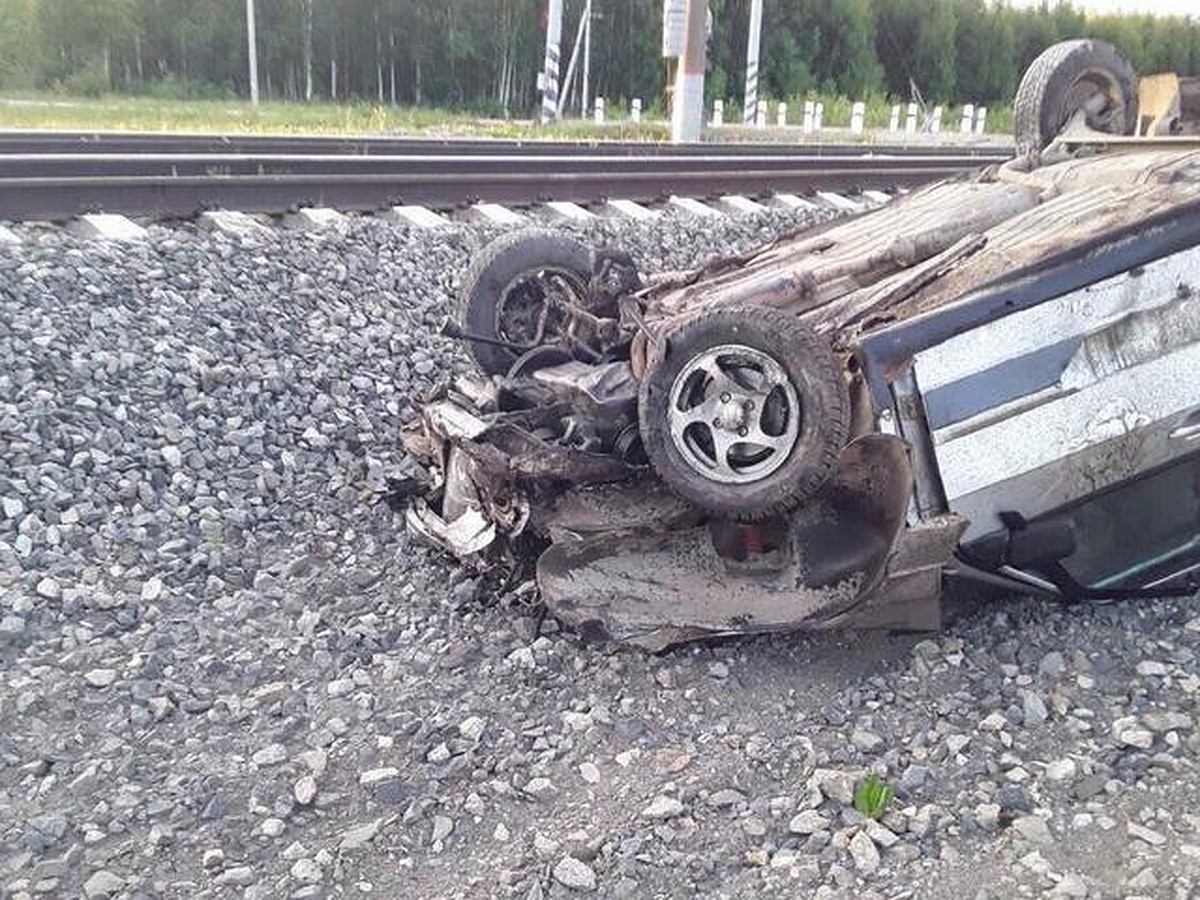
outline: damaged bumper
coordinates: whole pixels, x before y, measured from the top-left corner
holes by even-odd
[[[621,642],[652,650],[705,637],[856,625],[919,630],[936,629],[940,622],[941,573],[966,525],[952,514],[910,527],[905,518],[914,484],[907,447],[899,437],[867,434],[845,446],[832,477],[811,500],[786,514],[751,524],[714,519],[675,495],[643,466],[613,463],[612,457],[551,445],[524,431],[517,441],[511,416],[465,409],[460,403],[444,399],[427,407],[422,427],[406,440],[439,473],[426,498],[415,498],[405,513],[411,534],[462,559],[491,559],[495,553],[531,570],[547,609],[587,640]]]

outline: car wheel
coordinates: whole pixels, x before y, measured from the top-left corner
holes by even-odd
[[[1052,141],[1080,109],[1085,110],[1088,127],[1098,131],[1119,135],[1132,134],[1136,120],[1136,76],[1131,66],[1112,45],[1099,40],[1079,39],[1057,43],[1043,51],[1027,69],[1020,83],[1014,102],[1015,137],[1018,154],[1040,151]]]
[[[772,309],[752,307],[719,309],[698,315],[667,335],[663,352],[652,358],[639,390],[639,425],[646,454],[657,473],[679,495],[711,513],[728,518],[755,520],[789,509],[815,493],[831,473],[849,433],[849,403],[840,367],[827,341],[792,316]]]
[[[558,343],[565,320],[561,312],[551,309],[547,301],[556,290],[574,293],[573,300],[583,297],[591,276],[591,251],[581,243],[567,236],[544,230],[523,230],[502,237],[489,244],[476,258],[463,283],[460,317],[467,331],[481,337],[503,341],[526,348]],[[521,352],[502,346],[474,341],[470,343],[470,352],[483,372],[490,375],[507,373]]]

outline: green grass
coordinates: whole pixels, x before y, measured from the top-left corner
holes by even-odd
[[[0,128],[83,130],[114,130],[249,133],[473,135],[507,137],[615,138],[656,140],[669,134],[665,123],[617,121],[598,126],[590,122],[571,119],[550,127],[531,121],[492,119],[445,109],[353,103],[348,104],[264,102],[256,107],[244,100],[178,100],[112,95],[99,98],[78,98],[49,93],[0,93]]]
[[[633,124],[618,103],[610,103],[610,120],[601,126],[582,119],[565,119],[549,127],[527,119],[496,119],[448,109],[356,103],[351,104],[264,102],[256,107],[241,99],[195,99],[181,100],[113,95],[96,98],[71,97],[48,92],[0,93],[0,129],[173,131],[180,132],[345,134],[388,134],[438,136],[469,136],[579,140],[605,139],[651,141],[669,139],[670,125],[649,110],[645,121]],[[737,108],[726,109],[725,120],[730,126],[709,135],[718,140],[797,140],[796,134],[781,135],[774,127],[776,102],[771,101],[769,128],[763,130],[740,128]],[[832,96],[824,98],[826,132],[804,138],[809,141],[848,141],[849,101]],[[1007,107],[989,108],[988,132],[992,137],[1010,134],[1011,112]],[[867,128],[885,128],[891,104],[880,98],[868,105]],[[803,98],[793,98],[789,105],[789,125],[796,129],[802,118]],[[951,107],[943,124],[948,138],[956,136],[959,110]],[[863,142],[888,141],[888,132],[876,130],[860,137]]]
[[[853,806],[861,814],[872,819],[877,819],[883,814],[894,795],[894,788],[876,773],[872,773],[855,785],[853,796]]]

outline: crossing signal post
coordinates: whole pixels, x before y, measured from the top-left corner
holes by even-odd
[[[546,45],[543,70],[541,76],[542,99],[541,120],[544,124],[555,121],[558,115],[560,50],[563,9],[563,0],[549,0],[546,16]]]

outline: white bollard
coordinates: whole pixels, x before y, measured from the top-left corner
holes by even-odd
[[[889,122],[889,132],[895,133],[895,132],[899,131],[900,123],[901,107],[897,104],[892,106]]]
[[[975,108],[973,104],[968,103],[963,106],[959,132],[965,134],[970,134],[973,129]]]
[[[975,112],[975,133],[981,135],[985,133],[987,108],[980,105]]]
[[[787,123],[787,117],[788,105],[784,102],[780,102],[777,108],[776,123],[777,127],[786,127]]]
[[[595,97],[594,118],[594,124],[603,124],[605,120],[605,102],[603,97]]]
[[[631,118],[633,122],[637,123],[641,122],[642,102],[640,98],[633,98],[631,102]]]
[[[814,131],[819,132],[823,126],[823,114],[824,108],[822,102],[817,102],[814,109],[814,121],[813,123]]]
[[[712,127],[719,127],[723,125],[723,119],[724,105],[722,100],[716,99],[714,102],[712,118]]]
[[[755,124],[757,128],[766,128],[769,102],[767,99],[761,99],[757,101],[756,108]]]
[[[936,105],[933,110],[930,125],[930,129],[933,134],[938,134],[941,132],[942,120],[944,110],[941,105]]]
[[[864,129],[865,115],[865,102],[859,101],[852,104],[850,127],[853,134],[862,134]]]
[[[805,101],[804,106],[802,125],[803,134],[812,134],[814,127],[815,105],[813,101]]]
[[[915,134],[917,130],[918,105],[914,102],[909,102],[907,110],[907,115],[905,125],[905,133],[911,135]]]

